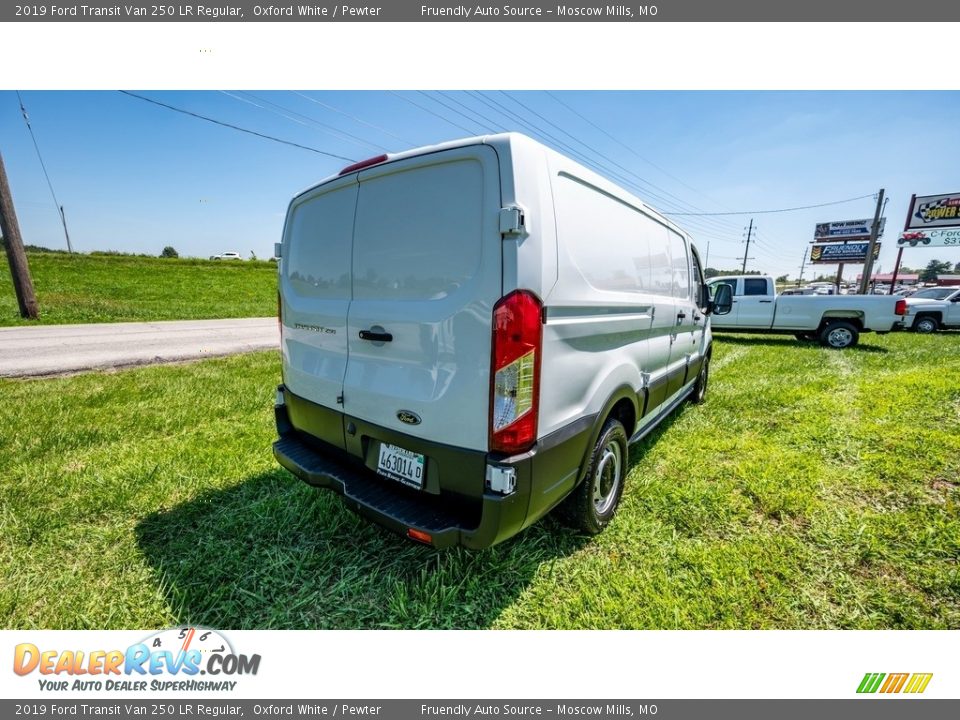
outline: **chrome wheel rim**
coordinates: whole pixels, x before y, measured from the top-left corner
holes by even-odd
[[[848,328],[835,328],[828,333],[828,342],[832,347],[841,348],[848,346],[853,341],[853,334]]]
[[[595,509],[598,515],[602,515],[608,512],[615,502],[620,483],[621,474],[622,454],[620,445],[615,441],[610,441],[604,447],[600,455],[595,472],[593,499]]]
[[[928,333],[933,331],[933,324],[930,320],[922,319],[917,322],[917,330],[922,333]]]
[[[703,365],[701,372],[701,376],[697,396],[701,400],[705,397],[707,385],[709,369],[709,358],[704,358]]]

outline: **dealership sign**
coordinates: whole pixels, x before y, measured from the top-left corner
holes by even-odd
[[[811,249],[810,258],[811,262],[825,264],[852,263],[865,263],[870,242],[855,242],[853,243],[815,243]],[[874,250],[874,260],[878,257],[881,243],[876,243]]]
[[[870,239],[873,219],[858,219],[856,220],[840,221],[817,224],[815,230],[815,240],[849,240]],[[881,218],[878,237],[883,235],[885,224],[885,218]]]
[[[960,227],[955,228],[948,228],[917,231],[907,231],[903,232],[897,242],[899,247],[960,247]]]
[[[915,197],[911,206],[906,230],[960,226],[960,192],[948,194]]]

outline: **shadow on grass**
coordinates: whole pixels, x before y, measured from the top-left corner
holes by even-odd
[[[750,346],[761,346],[778,347],[789,346],[805,348],[818,349],[822,347],[817,341],[801,341],[791,336],[774,335],[748,336],[733,334],[724,334],[720,331],[716,331],[713,337],[724,344]],[[859,343],[852,347],[841,350],[845,352],[888,353],[886,348]]]
[[[549,517],[503,544],[480,552],[461,549],[438,551],[407,541],[352,514],[335,493],[311,488],[281,469],[247,478],[233,487],[210,491],[173,508],[158,511],[143,519],[136,528],[139,548],[157,573],[158,582],[180,622],[223,628],[486,628],[520,595],[543,564],[572,553],[588,542]]]

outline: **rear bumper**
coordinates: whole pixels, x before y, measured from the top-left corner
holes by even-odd
[[[442,548],[458,545],[476,549],[489,547],[509,538],[542,516],[572,489],[588,438],[587,432],[566,436],[565,441],[546,450],[539,448],[512,458],[495,458],[485,453],[425,442],[418,438],[404,438],[391,430],[366,426],[373,437],[379,436],[427,455],[429,464],[439,457],[450,481],[455,480],[454,492],[446,492],[442,486],[436,494],[410,489],[371,470],[363,460],[294,427],[285,404],[275,405],[275,416],[279,438],[273,445],[274,456],[281,465],[310,485],[331,490],[342,496],[351,510],[403,536],[419,539],[418,533],[426,533],[433,547]],[[488,465],[513,468],[516,474],[516,488],[510,495],[497,494],[485,487],[485,470]],[[473,488],[472,496],[458,492],[466,486]],[[572,466],[559,476],[555,472]]]

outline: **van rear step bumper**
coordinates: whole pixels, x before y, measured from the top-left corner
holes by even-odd
[[[416,533],[426,533],[430,538],[429,544],[439,549],[459,545],[477,549],[488,547],[512,536],[522,528],[527,514],[528,492],[518,492],[508,496],[485,493],[480,501],[479,522],[471,523],[435,504],[427,504],[419,497],[399,486],[393,487],[392,481],[380,477],[336,452],[320,452],[295,430],[283,435],[273,445],[274,456],[282,466],[312,486],[329,489],[341,495],[350,509],[407,538],[421,539]]]

